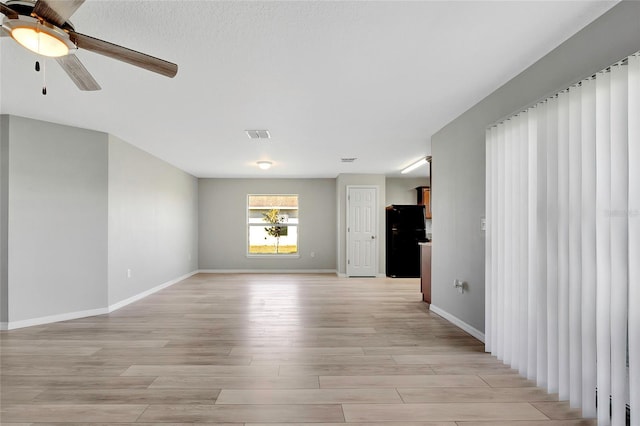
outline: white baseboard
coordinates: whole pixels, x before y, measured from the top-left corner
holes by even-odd
[[[381,274],[379,273],[374,276],[368,277],[370,276],[362,276],[364,277],[355,276],[352,278],[386,278],[386,274]],[[340,273],[336,272],[336,275],[341,278],[348,278],[351,276],[349,276],[345,273]]]
[[[101,308],[53,315],[25,320],[5,322],[0,323],[0,330],[10,330],[27,327],[52,323],[69,320],[107,314],[148,296],[152,294],[177,283],[199,272],[197,270],[175,279],[164,283],[122,301],[112,304],[105,308]]]
[[[93,316],[100,315],[108,313],[107,308],[97,308],[99,309],[86,310],[66,313],[47,316],[24,320],[6,322],[0,323],[0,330],[10,330],[46,324],[58,322]]]
[[[230,274],[270,274],[268,273],[277,274],[337,274],[336,270],[330,269],[200,269],[198,273]]]
[[[108,312],[112,312],[146,297],[161,290],[171,286],[192,276],[198,273],[200,271],[196,270],[177,278],[164,283],[128,298],[110,305],[108,308]]]
[[[438,307],[433,304],[431,304],[429,308],[432,312],[442,317],[463,330],[482,342],[485,343],[485,334],[474,327],[465,322],[453,315],[442,309]]]

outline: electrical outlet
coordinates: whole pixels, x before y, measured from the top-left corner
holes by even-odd
[[[313,258],[314,258],[316,254],[314,254],[316,253],[312,251],[311,253],[310,251],[310,257]]]
[[[482,217],[480,221],[481,232],[482,231],[486,231],[486,218]]]
[[[132,273],[131,269],[128,268],[127,271],[127,278],[131,278],[132,277]]]

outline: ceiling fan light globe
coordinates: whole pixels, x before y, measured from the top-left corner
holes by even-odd
[[[11,35],[14,40],[24,47],[37,54],[49,57],[61,57],[69,54],[69,48],[64,41],[46,32],[40,31],[38,29],[27,27],[16,27],[11,30]]]

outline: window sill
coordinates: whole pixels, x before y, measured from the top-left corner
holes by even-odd
[[[282,258],[300,258],[300,254],[247,254],[246,257],[249,258],[275,258],[273,259]]]

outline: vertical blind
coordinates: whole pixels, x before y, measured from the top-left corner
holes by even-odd
[[[486,136],[486,207],[487,223],[486,246],[486,346],[488,351],[527,377],[582,411],[585,417],[597,417],[599,425],[625,426],[629,404],[632,425],[640,425],[640,52],[488,129]]]

